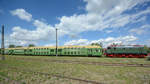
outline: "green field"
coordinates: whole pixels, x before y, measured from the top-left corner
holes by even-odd
[[[134,67],[114,66],[105,66],[85,64],[71,63],[62,63],[58,61],[70,60],[69,61],[91,62],[114,63],[122,63],[127,64],[125,63],[134,64],[150,64],[150,61],[146,61],[143,57],[143,59],[133,58],[103,58],[93,57],[95,58],[89,57],[59,57],[51,56],[53,57],[43,56],[45,57],[39,56],[35,56],[37,57],[31,56],[6,56],[6,60],[4,61],[0,60],[0,84],[49,84],[94,84],[93,81],[99,83],[106,84],[150,84],[150,67]],[[84,81],[75,80],[75,79],[79,79],[92,81],[88,83]]]

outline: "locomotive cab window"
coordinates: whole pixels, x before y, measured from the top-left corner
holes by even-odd
[[[108,49],[111,49],[111,47],[108,47]]]

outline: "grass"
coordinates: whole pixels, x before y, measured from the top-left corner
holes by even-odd
[[[73,64],[53,62],[45,61],[46,60],[66,60],[79,61],[98,62],[117,63],[137,63],[150,64],[150,62],[145,60],[146,59],[128,58],[105,58],[77,57],[43,57],[39,56],[35,57],[31,56],[6,56],[6,60],[4,61],[0,61],[0,76],[8,77],[12,80],[18,81],[22,83],[22,84],[26,84],[30,83],[31,84],[40,84],[38,83],[45,84],[86,84],[86,83],[68,79],[56,77],[52,76],[54,75],[58,75],[76,78],[90,80],[104,83],[109,84],[143,84],[147,82],[150,82],[150,68],[138,67],[131,67],[111,66],[103,66],[91,65]],[[44,75],[37,73],[33,73],[35,72],[39,72],[48,73],[52,75]],[[0,83],[4,81],[4,79],[0,78]],[[29,70],[32,71],[34,72],[29,72]],[[7,80],[6,83],[7,84]]]
[[[40,60],[40,61],[44,60],[42,61],[47,60],[64,60],[75,61],[90,62],[97,62],[112,63],[124,63],[139,64],[150,64],[150,61],[146,61],[146,58],[111,58],[97,57],[69,57],[65,56],[67,57],[63,56],[64,57],[60,56],[59,57],[53,56],[35,56],[37,57],[29,56],[13,56],[14,59],[23,59],[21,60],[28,58],[26,59],[35,60]]]

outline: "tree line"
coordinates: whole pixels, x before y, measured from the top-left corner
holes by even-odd
[[[11,44],[7,47],[12,48],[16,48],[23,47],[23,46]],[[33,44],[29,44],[28,47],[35,47],[35,45]]]
[[[10,48],[16,48],[23,47],[23,46],[11,44],[7,47]],[[91,43],[92,46],[96,45],[97,46],[101,46],[102,47],[103,46],[102,43]],[[35,45],[33,44],[29,44],[28,47],[35,47]]]

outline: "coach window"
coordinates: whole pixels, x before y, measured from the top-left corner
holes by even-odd
[[[76,55],[76,52],[73,53]]]
[[[73,52],[70,53],[73,55]]]
[[[91,51],[92,53],[92,49],[90,49]]]
[[[80,54],[80,52],[77,53]]]
[[[51,48],[51,52],[54,52],[53,48],[52,50]]]
[[[63,49],[58,49],[58,52],[61,52],[62,50]]]

